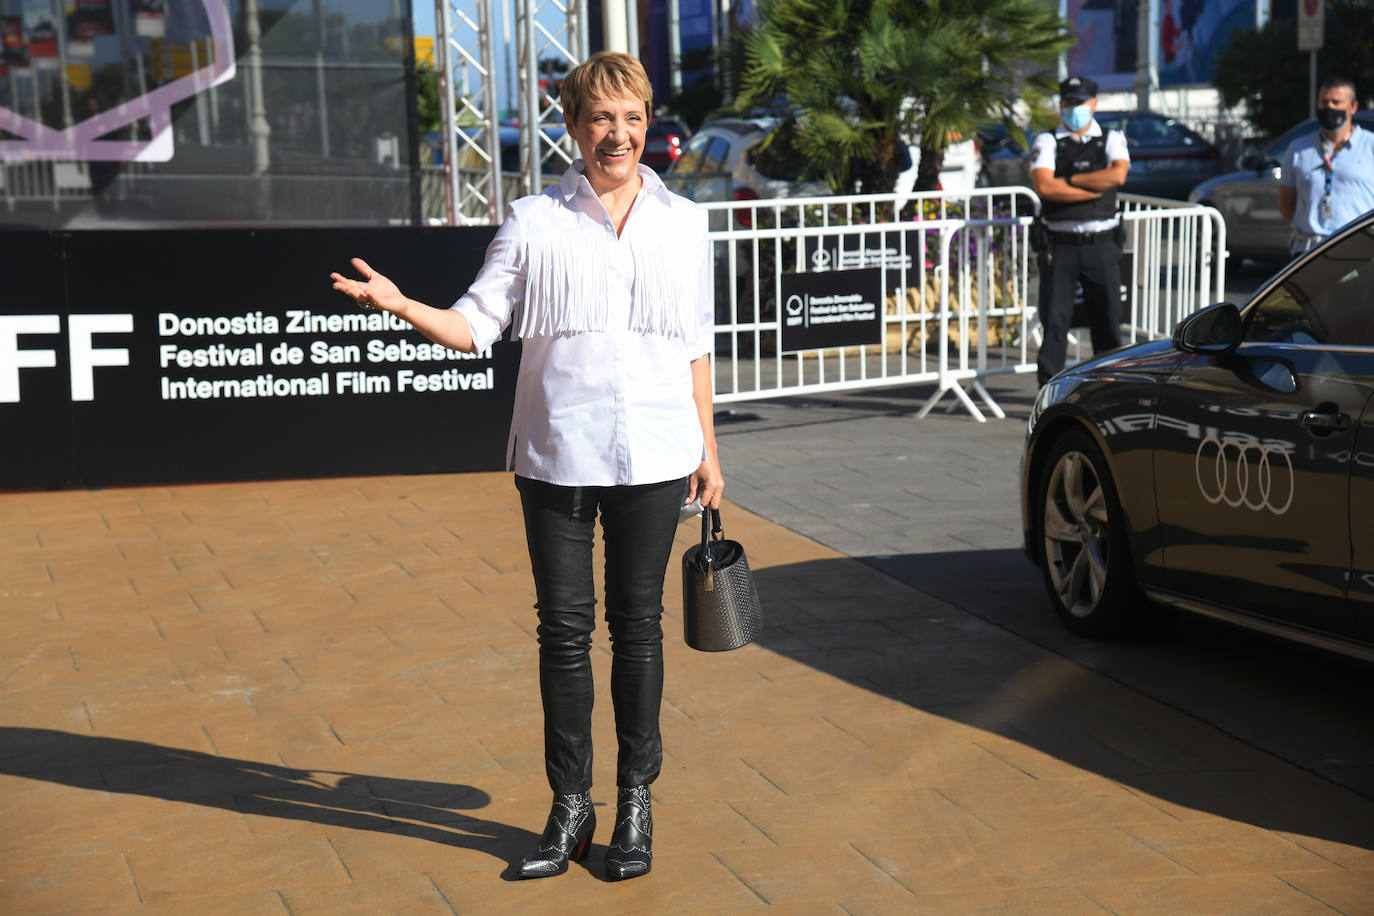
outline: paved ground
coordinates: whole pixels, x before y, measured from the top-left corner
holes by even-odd
[[[924,390],[740,407],[720,431],[730,484],[726,529],[748,545],[767,605],[769,626],[758,644],[727,654],[701,654],[683,647],[675,576],[670,570],[664,773],[656,788],[658,851],[652,876],[617,885],[602,880],[615,750],[608,702],[597,707],[597,799],[606,824],[588,861],[557,880],[510,882],[508,865],[532,843],[549,804],[542,770],[531,591],[515,493],[506,474],[360,479],[0,495],[0,913],[193,913],[735,912],[767,908],[794,913],[1374,913],[1374,801],[1363,795],[1368,704],[1309,706],[1344,679],[1353,695],[1368,689],[1368,673],[1229,633],[1179,634],[1142,647],[1088,647],[1062,637],[1048,619],[1034,571],[1019,555],[1014,477],[1021,421],[977,424],[955,413],[913,420]],[[1302,726],[1281,742],[1254,725],[1256,698]],[[1004,406],[1024,416],[1026,380],[1009,378],[994,388]],[[1280,704],[1281,688],[1311,677],[1296,707]],[[602,643],[593,657],[603,686],[609,662]]]

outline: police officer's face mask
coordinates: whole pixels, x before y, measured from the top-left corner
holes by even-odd
[[[1087,127],[1092,120],[1092,112],[1090,104],[1085,102],[1062,110],[1062,118],[1066,126],[1072,131],[1078,131]]]
[[[1347,112],[1342,109],[1324,107],[1317,110],[1317,119],[1322,128],[1329,130],[1334,130],[1339,128],[1345,124],[1347,119]]]

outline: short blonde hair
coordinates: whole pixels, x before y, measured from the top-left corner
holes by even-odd
[[[577,123],[587,103],[593,99],[635,98],[644,100],[646,116],[651,114],[653,88],[640,61],[633,56],[619,52],[601,51],[575,67],[564,78],[560,92],[560,99],[566,120],[570,123]]]

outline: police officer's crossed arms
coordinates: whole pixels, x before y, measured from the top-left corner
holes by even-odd
[[[1093,117],[1097,107],[1097,84],[1089,78],[1071,77],[1060,83],[1062,123],[1052,132],[1041,133],[1035,139],[1031,163],[1031,183],[1042,204],[1041,216],[1048,233],[1048,244],[1037,254],[1041,278],[1039,316],[1045,334],[1038,355],[1037,378],[1042,385],[1064,367],[1076,286],[1082,284],[1094,351],[1098,353],[1119,346],[1122,309],[1120,273],[1121,248],[1117,232],[1120,222],[1115,192],[1126,180],[1131,162],[1125,138],[1118,130],[1104,131]]]

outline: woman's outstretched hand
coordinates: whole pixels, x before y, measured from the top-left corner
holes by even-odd
[[[395,312],[402,310],[408,301],[393,282],[385,276],[371,268],[366,262],[359,258],[352,258],[351,263],[364,279],[360,280],[351,279],[336,272],[330,274],[333,284],[333,288],[352,298],[360,307]]]

